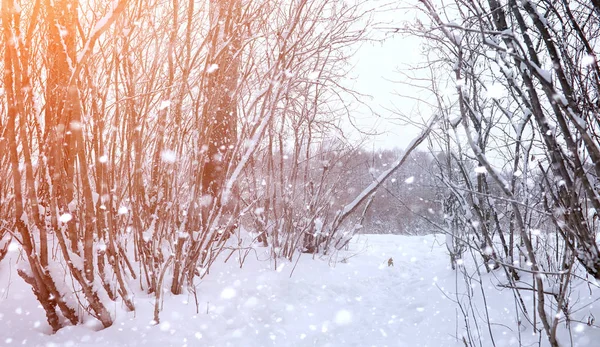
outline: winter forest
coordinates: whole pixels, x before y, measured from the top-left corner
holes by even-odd
[[[0,346],[448,346],[452,347],[523,346],[600,346],[600,236],[600,0],[0,0]],[[362,83],[366,74],[379,85],[392,84],[396,91],[374,99],[377,89]],[[384,58],[398,63],[382,75],[357,65],[377,67]],[[383,147],[376,139],[390,130],[398,141]],[[364,54],[371,47],[385,47],[391,42],[398,43],[383,54]],[[409,53],[419,57],[405,63]]]

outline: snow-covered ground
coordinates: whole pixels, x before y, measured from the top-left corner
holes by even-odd
[[[269,258],[264,247],[250,253],[242,270],[233,256],[227,263],[216,264],[197,288],[198,306],[193,295],[174,296],[166,294],[160,324],[154,325],[151,321],[155,299],[138,293],[135,298],[136,313],[126,313],[119,304],[111,308],[117,319],[113,326],[102,331],[94,320],[78,327],[68,327],[51,336],[43,312],[29,288],[16,273],[19,252],[11,252],[0,265],[0,346],[145,346],[395,346],[465,346],[456,336],[462,336],[464,321],[454,300],[464,297],[464,281],[450,268],[443,236],[362,235],[354,239],[349,249],[332,258],[313,259],[310,255],[303,254],[294,270],[294,263],[280,261],[277,265]],[[486,335],[487,327],[479,290],[474,290],[476,310],[482,333],[482,346],[519,346],[519,335],[515,328],[514,307],[511,291],[493,292],[487,303],[495,335],[494,345]],[[590,341],[591,335],[582,333],[574,339],[574,346],[598,346]],[[522,342],[538,340],[524,326],[521,336]],[[388,266],[389,258],[393,258],[393,266]]]

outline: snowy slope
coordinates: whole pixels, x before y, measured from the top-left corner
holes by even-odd
[[[250,255],[242,270],[233,257],[226,263],[216,265],[209,276],[198,285],[198,313],[193,295],[166,296],[160,325],[151,325],[154,298],[138,294],[135,298],[137,313],[127,313],[118,306],[111,308],[118,320],[112,327],[99,331],[97,322],[89,322],[81,326],[65,328],[50,336],[43,311],[37,304],[29,288],[15,273],[18,252],[11,252],[0,265],[0,346],[146,346],[424,346],[465,346],[454,337],[462,334],[463,319],[453,300],[462,297],[464,283],[450,267],[442,236],[411,237],[388,235],[366,235],[354,240],[349,250],[341,252],[336,258],[314,259],[304,253],[290,277],[294,263],[273,264],[262,247]],[[490,318],[495,324],[496,346],[518,346],[518,334],[511,330],[515,321],[510,312],[512,294],[507,290],[488,300]],[[525,331],[522,338],[536,342],[537,337]],[[580,338],[575,345],[584,346],[588,338]],[[493,345],[487,343],[483,324],[482,345]],[[387,266],[391,256],[395,266]]]

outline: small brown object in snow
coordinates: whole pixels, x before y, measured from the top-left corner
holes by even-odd
[[[393,266],[394,266],[393,262],[393,258],[391,256],[388,260],[388,267]]]

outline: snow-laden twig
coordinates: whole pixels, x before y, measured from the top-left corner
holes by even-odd
[[[345,206],[337,215],[333,223],[333,231],[351,214],[372,194],[395,172],[401,167],[409,156],[428,136],[434,125],[437,121],[438,117],[434,116],[420,134],[411,141],[402,157],[387,170],[382,173],[368,186],[359,194],[358,194],[354,200]]]

